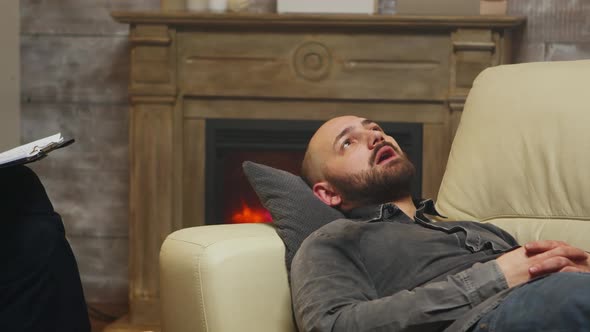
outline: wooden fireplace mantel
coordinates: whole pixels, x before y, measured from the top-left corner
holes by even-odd
[[[423,160],[422,189],[424,196],[435,197],[441,180],[450,146],[467,95],[475,76],[485,68],[511,62],[511,31],[525,23],[523,17],[489,16],[457,17],[452,16],[340,15],[220,14],[187,12],[158,11],[154,12],[116,12],[111,15],[118,21],[130,25],[131,78],[129,90],[131,103],[130,128],[130,315],[109,327],[107,331],[132,331],[159,330],[159,309],[158,260],[161,243],[168,234],[180,228],[204,224],[205,158],[205,131],[207,119],[325,120],[338,115],[354,114],[378,121],[420,123],[423,127]]]
[[[476,28],[499,29],[512,29],[524,23],[525,17],[501,16],[496,15],[484,16],[425,16],[403,15],[326,14],[279,14],[269,13],[265,14],[243,13],[220,14],[216,13],[181,11],[147,11],[143,12],[136,11],[132,12],[111,12],[112,17],[119,22],[133,25],[140,24],[165,24],[169,26],[205,26],[210,27],[215,25],[222,26],[244,26],[249,27],[256,26],[295,27],[316,28],[335,27],[339,28],[354,27],[364,28],[377,27],[399,27],[439,29]]]

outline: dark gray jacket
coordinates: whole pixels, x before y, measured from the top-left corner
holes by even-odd
[[[508,288],[506,280],[495,260],[501,254],[517,246],[515,239],[507,233],[493,225],[470,222],[431,222],[424,214],[435,214],[432,200],[420,202],[414,221],[393,204],[386,204],[353,210],[349,219],[336,220],[314,232],[305,240],[295,256],[291,268],[292,297],[297,323],[301,331],[353,332],[370,331],[464,331],[498,303]]]

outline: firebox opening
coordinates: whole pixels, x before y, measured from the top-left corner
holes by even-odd
[[[247,179],[242,170],[242,163],[247,160],[284,170],[294,174],[299,175],[299,166],[303,159],[304,151],[264,150],[235,150],[231,151],[227,151],[223,163],[223,203],[224,207],[222,209],[224,223],[272,222],[271,214],[263,207],[254,191],[251,187]]]

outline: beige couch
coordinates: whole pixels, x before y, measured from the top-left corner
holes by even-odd
[[[438,199],[438,210],[451,219],[477,220],[496,224],[511,232],[521,243],[543,238],[564,240],[590,251],[590,88],[590,61],[573,62],[520,64],[488,69],[478,77],[470,94],[452,149]],[[217,332],[244,331],[261,332],[294,331],[289,289],[284,261],[284,247],[273,229],[267,225],[237,225],[209,226],[181,230],[168,236],[161,250],[161,287],[162,321],[164,332],[201,331]]]
[[[521,243],[537,239],[561,239],[590,251],[590,144],[590,60],[569,62],[537,63],[500,66],[483,72],[476,80],[468,98],[458,131],[455,138],[439,193],[437,207],[441,213],[456,219],[490,222],[507,230]]]

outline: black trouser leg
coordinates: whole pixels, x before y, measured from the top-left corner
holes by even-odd
[[[0,169],[0,261],[3,266],[0,275],[0,331],[51,331],[67,332],[71,331],[82,332],[91,330],[76,260],[66,239],[63,224],[60,217],[54,210],[39,179],[31,170],[23,166]]]

